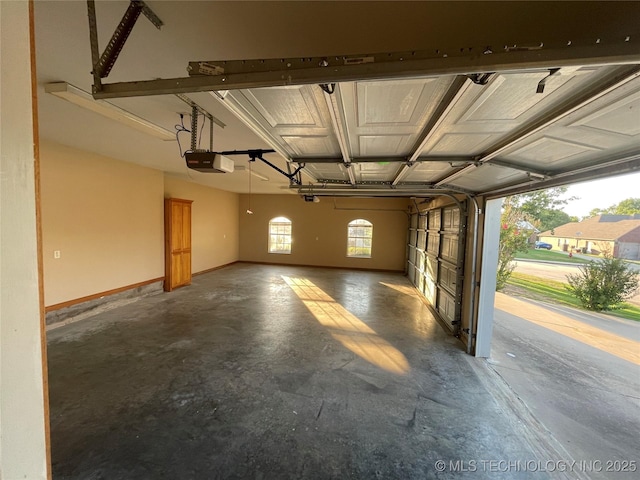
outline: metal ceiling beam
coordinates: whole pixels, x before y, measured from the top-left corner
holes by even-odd
[[[477,162],[470,165],[461,168],[455,171],[454,173],[446,175],[444,178],[436,182],[435,184],[440,187],[447,185],[451,182],[463,175],[471,171],[476,169],[479,165]]]
[[[405,157],[368,157],[358,158],[356,157],[351,159],[350,163],[389,163],[404,162],[406,161]],[[311,157],[307,158],[299,157],[295,157],[294,161],[298,160],[308,164],[340,164],[344,163],[344,158],[340,157]]]
[[[351,155],[349,145],[348,134],[341,110],[341,99],[339,86],[335,85],[330,94],[327,90],[323,89],[323,94],[330,116],[332,125],[341,151],[343,164],[352,186],[356,184],[356,180],[351,163]]]
[[[355,196],[368,197],[372,196],[381,197],[404,197],[428,195],[444,195],[461,193],[453,190],[426,188],[419,188],[414,186],[408,189],[396,189],[375,187],[373,188],[360,187],[356,188],[351,187],[345,188],[338,188],[306,187],[297,188],[299,194],[303,195],[328,196]]]
[[[424,76],[463,75],[474,73],[557,67],[640,63],[640,39],[627,37],[614,44],[597,43],[567,46],[539,47],[529,50],[512,49],[508,48],[495,52],[481,48],[455,55],[449,55],[433,51],[425,52],[385,53],[357,56],[322,57],[236,61],[190,62],[190,65],[208,65],[210,74],[176,78],[94,85],[93,94],[96,99],[240,89],[309,84],[326,84],[353,81]],[[334,64],[332,58],[338,59]]]
[[[491,162],[491,165],[507,168],[515,170],[521,171],[535,175],[535,176],[548,177],[552,176],[553,172],[538,169],[527,166],[515,164],[511,162],[497,159],[493,159]]]
[[[406,157],[394,156],[389,156],[387,157],[353,157],[350,163],[354,164],[363,163],[406,163]],[[475,160],[469,157],[455,156],[450,157],[422,157],[416,160],[416,163],[473,163]],[[309,164],[343,164],[343,159],[339,157],[311,157],[307,158],[299,157],[293,157],[291,161]]]
[[[442,195],[463,194],[471,197],[477,193],[461,188],[439,188],[435,187],[431,184],[406,184],[395,186],[378,182],[370,182],[366,183],[360,183],[355,186],[344,184],[343,185],[335,184],[328,185],[322,184],[304,185],[297,187],[290,185],[290,189],[295,188],[299,194],[322,196],[338,196],[342,195],[353,196],[387,196],[404,197],[420,195]]]
[[[425,126],[416,144],[413,149],[413,154],[407,159],[411,163],[416,162],[425,147],[432,137],[434,133],[462,97],[474,83],[466,76],[457,76],[445,94],[441,99],[439,104],[435,110],[429,121]]]
[[[503,140],[489,151],[479,156],[476,160],[480,164],[490,161],[523,140],[537,133],[565,117],[597,100],[640,76],[640,69],[638,65],[617,68],[613,75],[594,85],[582,94],[568,100],[562,104],[551,113],[534,119],[523,127]],[[477,165],[471,165],[442,178],[436,185],[441,186],[447,185],[452,181],[475,168]]]

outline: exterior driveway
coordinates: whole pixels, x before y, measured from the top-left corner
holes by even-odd
[[[548,434],[560,444],[569,462],[575,461],[572,478],[615,479],[637,478],[640,468],[640,452],[637,434],[640,429],[640,323],[553,305],[511,297],[497,292],[492,353],[488,363],[539,421]]]

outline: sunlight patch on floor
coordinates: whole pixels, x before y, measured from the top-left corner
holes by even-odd
[[[306,278],[282,277],[315,317],[319,323],[328,329],[333,337],[348,349],[368,362],[382,369],[396,374],[405,375],[410,371],[410,366],[405,356],[398,350],[377,334],[376,332],[337,302],[329,295]]]
[[[390,283],[382,282],[378,282],[382,285],[407,295],[414,296],[418,295],[418,293],[415,287],[411,286],[394,284]]]

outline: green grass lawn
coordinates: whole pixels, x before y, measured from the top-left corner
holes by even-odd
[[[571,263],[586,263],[585,259],[569,258],[567,254],[541,249],[535,249],[531,248],[525,252],[518,252],[515,259],[536,260],[545,261],[553,261]]]
[[[580,303],[565,287],[565,283],[514,272],[508,281],[505,293],[511,293],[531,299],[557,303],[577,308],[582,308]],[[600,312],[607,314],[637,321],[640,321],[640,307],[626,303],[623,303],[620,307],[614,310],[605,312]]]

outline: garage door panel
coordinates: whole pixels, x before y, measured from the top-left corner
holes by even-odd
[[[440,237],[439,235],[431,234],[433,235],[429,235],[427,243],[427,252],[432,255],[437,256],[440,250]]]
[[[547,103],[555,97],[562,94],[562,87],[578,77],[588,72],[565,68],[560,74],[551,77],[546,80],[544,94],[532,95],[536,90],[538,83],[548,75],[548,71],[543,71],[527,73],[514,73],[497,75],[472,106],[459,118],[458,125],[470,122],[494,123],[506,123],[510,125],[514,121],[522,122],[524,118],[532,109],[540,104]]]
[[[434,182],[453,170],[449,163],[444,161],[432,162],[424,161],[426,162],[421,162],[416,165],[405,178],[404,181],[409,182],[421,182],[425,183]],[[455,158],[451,160],[454,162]]]
[[[287,135],[281,135],[282,139],[289,148],[289,150],[293,152],[295,157],[309,157],[314,155],[318,155],[324,157],[332,157],[336,155],[335,146],[332,139],[326,135]]]
[[[425,80],[409,80],[362,82],[356,82],[357,108],[357,127],[406,125],[415,127],[420,125],[423,115],[423,106],[431,96],[433,87],[438,81],[434,79]]]
[[[494,135],[486,133],[472,133],[448,132],[437,136],[432,147],[428,151],[429,155],[433,156],[442,155],[463,155],[470,150],[476,153],[485,149],[495,142]]]
[[[435,282],[438,280],[438,272],[439,270],[438,265],[438,261],[437,257],[427,255],[425,259],[425,263],[424,274],[427,278]]]
[[[426,271],[425,270],[425,266],[426,256],[422,251],[418,250],[416,254],[416,267],[422,272]]]
[[[428,228],[431,230],[439,230],[441,226],[441,213],[440,209],[435,209],[437,210],[432,210],[428,212]]]
[[[348,175],[343,167],[338,164],[310,163],[311,164],[306,164],[305,169],[309,171],[316,179],[323,180],[348,181],[349,179]]]
[[[435,281],[429,279],[425,279],[424,283],[424,287],[422,292],[427,300],[435,307],[437,303],[437,289]]]
[[[407,274],[409,279],[411,283],[415,285],[416,275],[416,270],[415,268],[410,266],[407,270]]]
[[[443,210],[442,229],[448,231],[452,231],[457,232],[460,226],[460,212],[458,208],[447,208]]]
[[[443,235],[441,239],[442,243],[441,248],[441,257],[453,263],[457,262],[458,258],[458,240],[458,236],[447,234],[448,235]]]
[[[245,92],[246,98],[260,114],[271,128],[294,127],[317,127],[322,128],[327,126],[328,115],[321,115],[321,111],[328,113],[325,109],[320,108],[320,103],[316,102],[310,86],[284,86],[249,90]]]
[[[424,293],[425,278],[424,276],[419,274],[419,270],[416,271],[418,271],[417,280],[415,285],[418,290],[422,293]]]
[[[544,136],[532,142],[509,157],[514,160],[541,164],[542,165],[551,165],[563,163],[573,157],[587,153],[600,151],[601,149],[571,141]]]
[[[631,151],[636,151],[640,142],[640,124],[638,111],[640,111],[640,78],[636,77],[623,85],[597,98],[582,108],[570,113],[558,121],[515,144],[499,156],[501,160],[518,162],[525,166],[529,165],[548,166],[551,172],[592,165]],[[608,71],[604,67],[598,76],[604,76]]]
[[[465,176],[457,178],[451,181],[449,185],[473,191],[482,191],[501,186],[507,186],[516,183],[521,183],[527,181],[528,177],[525,172],[509,168],[486,163],[480,166]]]
[[[442,264],[440,267],[440,285],[445,289],[452,295],[456,295],[457,273],[457,269],[455,265],[442,262]]]
[[[304,85],[300,86],[286,86],[233,91],[226,96],[225,102],[233,104],[235,109],[245,121],[258,130],[265,133],[268,138],[278,145],[292,157],[340,157],[340,149],[334,133],[328,108],[322,96],[322,92],[316,85]]]
[[[358,139],[359,143],[357,152],[362,156],[393,156],[400,152],[406,151],[412,139],[411,135],[404,134],[388,135],[379,134],[381,135],[361,135]]]
[[[411,217],[409,238],[419,243],[425,240],[426,251],[416,248],[415,252],[416,263],[412,262],[412,247],[409,248],[408,270],[414,270],[409,278],[418,289],[440,314],[449,328],[454,331],[458,328],[462,290],[458,274],[461,270],[463,260],[460,256],[460,243],[463,236],[462,227],[464,223],[459,207],[434,208],[419,217],[416,213]]]
[[[545,70],[530,72],[506,72],[494,75],[486,86],[474,85],[467,89],[450,111],[433,134],[433,138],[426,144],[422,154],[431,156],[438,155],[464,155],[469,156],[480,155],[529,122],[535,117],[542,117],[562,102],[600,78],[602,74],[596,67],[566,67],[547,79],[549,71]],[[539,82],[546,78],[544,92],[536,94]]]
[[[452,324],[456,319],[456,302],[453,296],[452,296],[443,289],[439,289],[437,293],[437,309],[441,316],[447,321],[446,323],[449,328],[453,328]]]
[[[400,162],[367,162],[363,163],[358,163],[352,166],[354,169],[356,177],[359,181],[370,181],[374,182],[381,181],[392,181],[403,164]]]
[[[371,156],[406,156],[410,154],[424,128],[453,81],[454,77],[407,79],[376,81],[346,82],[340,84],[340,100],[349,137],[349,146],[354,157]]]
[[[607,107],[601,109],[571,124],[571,126],[583,126],[592,129],[632,137],[640,135],[640,91],[636,91],[628,96],[617,101]]]

